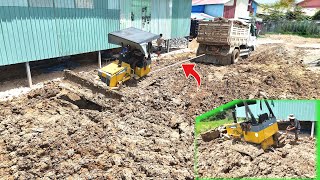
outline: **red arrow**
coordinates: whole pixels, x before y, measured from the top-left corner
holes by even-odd
[[[184,71],[186,78],[187,78],[191,75],[195,78],[199,87],[200,87],[201,83],[201,79],[198,73],[199,72],[197,72],[194,70],[195,64],[182,64],[182,67]]]

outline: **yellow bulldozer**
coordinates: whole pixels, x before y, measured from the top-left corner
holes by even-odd
[[[117,88],[126,81],[127,81],[134,77],[139,78],[146,76],[150,72],[151,68],[151,57],[152,41],[160,37],[161,36],[151,33],[135,28],[131,27],[126,29],[114,32],[108,34],[108,41],[113,44],[121,46],[122,49],[120,53],[120,57],[103,68],[99,69],[98,74],[101,80],[107,84],[111,89]]]
[[[268,110],[268,113],[264,113],[260,115],[256,118],[253,114],[249,106],[251,104],[257,104],[256,100],[245,100],[237,102],[234,107],[239,107],[244,106],[245,108],[246,117],[245,121],[241,122],[237,122],[236,109],[237,108],[233,108],[232,115],[233,113],[234,123],[230,124],[225,124],[226,129],[228,135],[236,139],[241,139],[248,142],[261,145],[262,150],[266,150],[272,147],[280,147],[284,145],[284,141],[283,136],[279,133],[278,124],[275,116],[268,101],[266,100],[260,100],[260,108],[262,111],[262,103],[264,102]]]

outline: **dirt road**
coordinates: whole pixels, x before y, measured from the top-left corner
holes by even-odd
[[[320,90],[319,73],[308,70],[301,62],[302,55],[301,50],[293,49],[284,44],[260,45],[259,50],[246,60],[234,65],[221,67],[210,65],[198,64],[195,69],[202,75],[202,84],[199,90],[193,78],[185,79],[181,66],[176,66],[153,74],[138,81],[132,81],[125,85],[120,91],[124,96],[118,100],[108,97],[67,81],[49,82],[42,89],[34,90],[27,94],[13,100],[0,103],[0,176],[6,179],[14,178],[31,179],[39,177],[97,179],[95,178],[112,179],[144,179],[153,177],[155,179],[194,179],[193,165],[194,161],[193,130],[195,117],[224,103],[237,99],[257,98],[260,92],[264,92],[271,98],[291,99],[314,98],[320,98]],[[161,68],[194,55],[192,52],[163,58],[154,70]],[[98,83],[95,70],[79,74]]]

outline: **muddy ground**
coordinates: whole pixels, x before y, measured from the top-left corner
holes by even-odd
[[[102,94],[66,80],[46,83],[45,88],[34,90],[18,98],[0,103],[0,176],[9,179],[19,178],[23,179],[46,178],[121,179],[145,179],[149,178],[158,179],[194,179],[194,173],[194,135],[193,130],[195,117],[224,103],[237,99],[258,98],[261,91],[271,98],[292,99],[320,98],[320,90],[319,73],[307,69],[305,65],[301,62],[304,49],[291,48],[284,44],[260,45],[258,50],[249,58],[234,65],[226,66],[219,66],[199,64],[195,67],[202,77],[201,88],[197,88],[194,78],[186,79],[180,65],[165,69],[159,70],[166,66],[189,57],[193,57],[194,53],[187,52],[182,54],[163,57],[158,65],[154,65],[153,71],[160,70],[138,81],[132,80],[124,85],[119,91],[123,96],[113,98]],[[96,70],[78,74],[100,85],[96,77]]]
[[[315,140],[308,137],[301,138],[297,145],[291,145],[290,142],[295,137],[288,135],[286,139],[286,146],[265,152],[260,147],[242,142],[235,143],[231,140],[223,140],[219,138],[209,142],[205,142],[199,139],[199,150],[198,170],[199,176],[204,177],[236,178],[250,177],[269,178],[315,178],[315,161],[316,157],[315,152]]]

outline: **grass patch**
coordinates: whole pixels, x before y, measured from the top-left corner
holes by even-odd
[[[202,122],[196,123],[195,128],[196,126],[195,130],[196,136],[211,129],[213,129],[225,124],[233,123],[233,120],[227,119],[223,119],[225,120],[220,120],[212,121]]]

